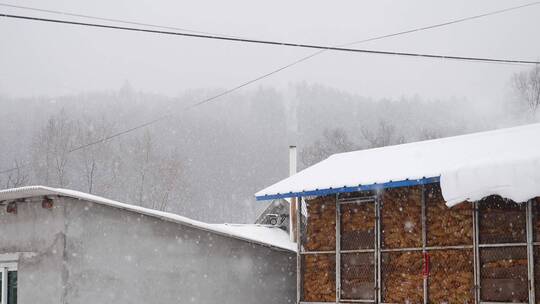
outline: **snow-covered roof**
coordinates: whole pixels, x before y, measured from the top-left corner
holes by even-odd
[[[187,218],[179,215],[124,203],[77,191],[65,189],[54,188],[42,186],[29,186],[27,187],[15,188],[0,191],[0,201],[6,201],[29,198],[43,196],[55,196],[68,197],[130,211],[195,228],[225,236],[234,238],[271,247],[291,251],[296,251],[296,244],[290,241],[288,233],[279,228],[252,224],[214,224],[206,223]]]
[[[440,182],[444,197],[448,205],[452,206],[463,201],[476,201],[488,195],[496,194],[520,202],[540,195],[540,123],[523,126],[393,146],[336,154],[292,176],[256,193],[257,200],[357,191],[391,187],[397,187],[434,182]]]

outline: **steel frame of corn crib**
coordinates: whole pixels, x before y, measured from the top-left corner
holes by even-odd
[[[335,195],[336,213],[336,225],[335,229],[336,239],[335,250],[323,251],[304,251],[302,245],[302,209],[308,205],[304,197],[298,200],[297,217],[297,238],[298,242],[297,261],[297,303],[302,304],[337,303],[373,303],[388,304],[383,302],[382,277],[382,254],[392,252],[421,252],[425,260],[430,251],[445,250],[472,250],[473,260],[473,284],[474,304],[505,304],[505,302],[497,302],[481,301],[481,289],[482,285],[480,273],[481,269],[480,252],[482,248],[498,248],[525,247],[527,251],[528,299],[529,304],[535,303],[534,258],[534,246],[540,246],[540,242],[534,242],[534,232],[533,201],[528,201],[526,211],[526,243],[511,243],[481,244],[479,236],[480,232],[479,225],[480,220],[478,202],[471,203],[473,207],[471,212],[472,220],[472,244],[468,245],[440,246],[427,246],[427,215],[426,192],[425,186],[422,185],[421,219],[422,223],[422,246],[409,248],[382,248],[382,227],[381,214],[382,198],[379,189],[373,196],[358,198],[340,198],[339,194]],[[308,302],[302,300],[303,292],[302,258],[306,255],[316,255],[319,254],[335,254],[335,278],[336,302]],[[375,208],[375,222],[374,245],[373,249],[341,250],[341,205],[352,203],[358,204],[373,203]],[[341,255],[349,253],[373,253],[374,280],[373,293],[373,299],[343,299],[341,293],[341,281],[342,277],[341,268]],[[427,272],[423,278],[423,303],[427,304],[429,300],[429,276]]]
[[[527,250],[528,272],[528,279],[529,299],[529,303],[536,303],[535,293],[534,256],[534,227],[533,220],[534,222],[533,213],[533,200],[529,200],[527,203],[526,220],[527,242]]]

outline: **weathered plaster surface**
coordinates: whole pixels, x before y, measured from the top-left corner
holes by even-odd
[[[127,211],[68,198],[60,198],[55,200],[53,210],[42,209],[40,202],[19,203],[17,215],[5,214],[5,208],[0,207],[0,253],[33,252],[33,255],[22,255],[19,261],[19,298],[21,304],[46,303],[68,303],[72,304],[111,303],[293,303],[296,295],[295,253],[280,251],[211,233]]]

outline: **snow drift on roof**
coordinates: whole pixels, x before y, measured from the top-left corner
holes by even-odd
[[[540,196],[540,149],[535,154],[527,155],[516,155],[498,156],[494,158],[487,158],[477,163],[466,164],[443,173],[440,180],[443,196],[448,206],[453,206],[464,201],[477,201],[489,195],[499,195],[517,202],[524,202],[535,197]]]
[[[337,154],[265,189],[255,194],[258,199],[279,195],[283,197],[300,196],[310,191],[370,185],[409,180],[420,180],[426,178],[440,177],[444,197],[450,206],[464,200],[475,200],[490,194],[497,194],[518,201],[522,201],[540,195],[540,123],[492,131],[366,150]]]
[[[40,186],[30,186],[4,190],[0,190],[0,201],[5,201],[21,199],[42,196],[58,196],[69,197],[108,206],[126,210],[172,222],[188,226],[229,237],[235,238],[271,247],[292,251],[296,251],[296,244],[290,241],[288,233],[278,228],[251,224],[247,225],[239,224],[211,224],[198,221],[175,214],[142,207],[119,202],[93,195],[73,190],[55,188]]]

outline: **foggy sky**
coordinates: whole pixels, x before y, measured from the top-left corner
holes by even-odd
[[[84,91],[117,89],[126,81],[139,90],[175,96],[186,89],[203,87],[228,88],[295,60],[314,51],[287,47],[267,46],[140,33],[77,27],[0,18],[0,94],[14,97],[43,95],[56,96]],[[220,1],[129,0],[109,1],[54,0],[44,1],[34,0],[18,1],[12,0],[8,3],[114,18],[248,37],[306,43],[334,45],[523,4],[528,1],[481,0],[425,1],[253,1],[242,0]],[[324,84],[365,96],[396,98],[418,94],[426,98],[464,97],[476,101],[488,101],[505,97],[511,75],[526,68],[521,66],[419,59],[350,53],[328,52],[263,81],[257,85],[283,86],[303,81]],[[358,45],[354,47],[380,50],[533,60],[540,59],[540,41],[537,37],[540,26],[540,5],[437,29]],[[0,7],[0,12],[59,18],[72,18]]]

